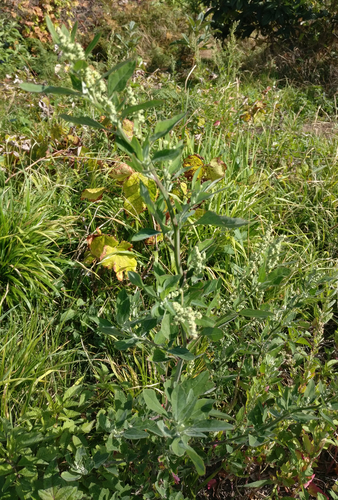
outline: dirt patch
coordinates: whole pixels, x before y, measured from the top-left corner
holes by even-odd
[[[303,133],[308,134],[313,134],[319,136],[331,137],[332,136],[338,136],[338,124],[335,122],[314,122],[312,123],[308,123],[303,125],[302,130]]]

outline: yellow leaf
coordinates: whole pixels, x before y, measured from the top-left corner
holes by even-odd
[[[101,188],[86,189],[82,192],[81,196],[81,200],[86,199],[90,201],[97,201],[101,199],[104,191],[105,191],[105,188],[103,187],[99,187]]]
[[[208,165],[206,166],[205,173],[204,177],[208,180],[216,180],[221,178],[224,177],[226,168],[226,164],[222,161],[221,157],[217,157],[212,159]]]
[[[190,169],[184,172],[185,177],[190,181],[193,177],[196,171],[201,167],[201,169],[198,177],[200,178],[203,177],[204,158],[201,156],[197,154],[192,154],[185,158],[183,163],[183,167],[186,168],[190,167]]]
[[[252,117],[251,114],[252,113],[246,112],[244,114],[240,115],[240,117],[243,121],[248,122],[250,121]]]
[[[137,172],[135,172],[124,182],[123,187],[125,198],[124,206],[125,210],[129,212],[134,215],[139,215],[146,207],[142,199],[140,192],[140,181],[142,181],[144,185],[148,187],[149,193],[152,199],[155,199],[157,194],[157,190],[155,182],[142,174]]]
[[[129,139],[132,139],[133,135],[134,127],[134,123],[131,121],[127,119],[124,119],[122,123],[122,126],[123,130]]]
[[[103,252],[101,256],[102,264],[106,268],[114,270],[119,281],[122,281],[125,274],[129,271],[136,271],[137,263],[135,258],[129,250],[133,247],[130,243],[125,241],[121,241],[117,246],[113,248],[108,245],[105,246]]]
[[[87,241],[89,250],[85,255],[85,264],[91,264],[95,259],[100,262],[101,262],[103,266],[109,269],[113,269],[115,272],[118,280],[122,281],[126,272],[131,271],[135,271],[137,266],[137,262],[131,250],[132,248],[132,244],[125,241],[118,242],[113,236],[102,234],[100,230],[98,229],[96,234],[91,235],[87,237]]]

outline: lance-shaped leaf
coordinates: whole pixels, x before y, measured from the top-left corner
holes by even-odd
[[[180,156],[182,152],[183,148],[183,146],[181,146],[175,149],[166,149],[158,151],[155,153],[152,159],[153,162],[160,162],[165,161],[174,160]]]
[[[128,107],[123,110],[121,114],[122,118],[126,118],[124,117],[130,116],[141,110],[143,110],[151,108],[156,107],[163,104],[165,102],[161,100],[151,100],[153,101],[148,101],[140,104]]]
[[[105,129],[105,126],[89,117],[84,116],[78,117],[74,117],[70,115],[65,114],[61,114],[60,117],[64,120],[71,123],[75,123],[75,124],[88,126],[93,128],[104,129]]]
[[[101,188],[86,189],[82,192],[81,196],[81,200],[86,199],[93,202],[102,199],[103,191],[104,193],[105,189],[104,187],[99,187]]]
[[[146,207],[141,196],[140,185],[140,180],[147,188],[150,196],[153,201],[156,197],[157,193],[156,185],[154,181],[146,177],[142,174],[138,172],[135,172],[124,182],[123,187],[125,198],[124,206],[125,210],[135,215],[139,215]]]
[[[27,82],[22,83],[18,86],[23,90],[30,92],[39,93],[53,94],[64,95],[75,95],[79,96],[82,94],[79,92],[68,88],[60,87],[48,86],[35,84]]]
[[[162,415],[167,416],[167,413],[158,400],[155,391],[152,389],[144,389],[142,394],[147,407],[151,410],[157,413]]]
[[[195,225],[210,225],[222,228],[234,229],[249,224],[249,222],[243,219],[237,218],[232,218],[225,216],[219,215],[212,211],[207,211],[202,217],[195,222]]]
[[[131,238],[131,241],[141,241],[152,237],[157,235],[161,234],[161,232],[153,229],[151,228],[145,228],[141,230]]]
[[[78,27],[78,21],[76,21],[71,31],[70,37],[71,41],[72,42],[74,43]]]
[[[112,96],[113,92],[120,92],[124,90],[126,86],[127,82],[132,75],[135,69],[136,65],[136,61],[125,61],[118,69],[109,75],[108,82],[108,97]]]
[[[173,118],[162,121],[157,123],[155,129],[154,135],[150,137],[150,142],[154,142],[167,134],[174,128],[177,123],[182,120],[186,113],[182,113],[182,114],[174,116]]]
[[[45,19],[47,27],[55,44],[59,44],[59,37],[57,34],[53,24],[49,16],[46,16]]]
[[[85,51],[85,55],[88,56],[90,53],[95,47],[99,41],[100,37],[101,37],[101,33],[97,33],[86,49]]]

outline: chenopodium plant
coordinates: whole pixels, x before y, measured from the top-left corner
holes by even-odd
[[[126,90],[127,84],[135,69],[135,62],[130,60],[121,62],[102,76],[89,66],[86,58],[99,39],[97,35],[85,51],[75,40],[76,26],[69,32],[64,26],[56,31],[48,18],[47,24],[53,38],[68,63],[72,88],[46,86],[29,83],[22,84],[21,88],[27,91],[59,94],[88,100],[98,114],[106,116],[103,122],[96,121],[92,117],[60,115],[68,122],[114,132],[115,145],[128,156],[126,162],[138,175],[138,190],[144,204],[155,222],[154,227],[145,227],[132,237],[133,242],[161,235],[172,256],[173,264],[172,273],[168,274],[159,264],[153,266],[154,285],[149,285],[133,270],[118,268],[118,274],[127,270],[129,279],[137,289],[136,293],[144,296],[144,309],[135,317],[131,308],[132,299],[123,287],[116,299],[115,323],[100,320],[100,330],[113,338],[116,349],[124,350],[142,344],[150,350],[152,363],[156,363],[157,373],[163,375],[163,386],[156,389],[144,388],[141,397],[146,410],[133,417],[132,421],[123,420],[124,439],[155,439],[160,440],[161,461],[167,469],[174,471],[189,457],[200,475],[206,474],[202,455],[192,446],[194,438],[205,440],[207,433],[226,432],[233,429],[226,414],[213,409],[213,401],[205,396],[213,389],[206,366],[208,360],[206,354],[208,343],[222,338],[222,330],[217,326],[223,322],[217,315],[218,297],[221,281],[216,279],[206,280],[204,270],[206,259],[213,250],[213,241],[207,241],[194,248],[186,262],[182,257],[181,230],[189,225],[209,225],[232,230],[247,224],[245,220],[226,217],[206,209],[200,219],[196,214],[199,206],[215,194],[215,186],[221,179],[206,180],[200,176],[200,168],[191,176],[190,199],[183,203],[174,192],[176,179],[190,167],[181,166],[182,141],[172,149],[159,149],[156,141],[167,136],[184,117],[184,113],[157,123],[153,131],[129,137],[124,130],[123,120],[136,114],[140,123],[144,122],[144,111],[160,103],[156,100],[138,104],[133,101],[129,107],[126,100],[132,97],[132,92]],[[101,260],[110,259],[117,245],[96,241]],[[128,254],[128,249],[122,248],[119,256]],[[156,187],[156,196],[151,192],[153,183]],[[194,369],[197,365],[201,367],[198,372]]]

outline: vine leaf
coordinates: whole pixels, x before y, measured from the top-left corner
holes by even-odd
[[[210,180],[212,181],[223,178],[225,174],[225,169],[226,171],[227,167],[225,163],[221,158],[222,157],[215,157],[217,158],[213,158],[205,168],[205,172],[204,176],[206,180]]]
[[[136,216],[146,209],[146,205],[143,201],[141,196],[140,185],[140,180],[147,187],[150,194],[151,199],[154,200],[157,195],[157,190],[155,182],[142,174],[138,172],[135,172],[124,182],[123,187],[125,198],[124,206],[125,210]]]
[[[119,281],[123,281],[125,275],[130,271],[136,272],[137,262],[134,255],[131,250],[132,244],[125,241],[118,242],[113,236],[102,234],[100,230],[97,230],[97,234],[94,234],[87,237],[87,242],[90,252],[90,258],[95,259],[108,269],[113,269]],[[85,261],[89,262],[88,256]]]

